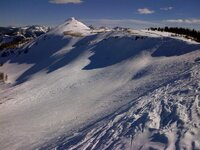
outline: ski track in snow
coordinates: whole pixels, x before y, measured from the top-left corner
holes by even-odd
[[[20,51],[28,50],[29,52],[20,56],[1,59],[4,63],[0,68],[0,72],[8,74],[8,79],[7,84],[0,83],[0,149],[4,150],[49,149],[83,149],[87,150],[94,149],[166,149],[200,149],[200,144],[198,139],[200,138],[200,123],[199,119],[200,115],[200,85],[199,77],[200,69],[199,62],[194,61],[200,54],[200,44],[181,38],[171,37],[166,33],[153,32],[134,30],[130,33],[123,31],[107,31],[99,33],[99,31],[92,31],[85,25],[72,18],[46,34],[38,38],[24,47]],[[66,31],[71,34],[81,33],[81,37],[73,37],[69,35],[62,35]]]

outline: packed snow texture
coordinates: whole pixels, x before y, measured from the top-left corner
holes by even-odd
[[[179,149],[199,149],[200,145],[199,137],[200,135],[200,100],[199,96],[200,90],[200,65],[194,67],[180,75],[180,77],[173,81],[160,87],[145,95],[133,100],[114,113],[105,117],[105,118],[81,130],[77,133],[70,137],[65,137],[57,139],[57,142],[53,142],[40,148],[43,149],[48,149],[52,148],[61,149],[100,149],[104,150],[111,149]]]
[[[0,85],[0,149],[10,150],[15,149],[93,149],[176,149],[184,148],[191,149],[196,149],[200,148],[199,137],[200,139],[200,107],[200,101],[199,97],[200,89],[200,82],[199,77],[200,69],[199,62],[194,61],[200,54],[200,44],[184,39],[173,37],[164,33],[154,32],[149,32],[145,30],[118,31],[112,30],[106,30],[100,33],[90,29],[82,23],[72,18],[61,25],[30,43],[23,48],[21,52],[28,50],[28,53],[17,56],[8,57],[0,59],[0,63],[4,64],[0,67],[0,71],[8,75],[8,80]],[[77,33],[81,33],[81,37],[63,34],[67,31]]]

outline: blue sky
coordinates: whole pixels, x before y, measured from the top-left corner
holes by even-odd
[[[137,28],[143,28],[153,26],[179,26],[200,29],[200,0],[0,0],[0,26],[21,26],[37,24],[42,25],[54,26],[60,24],[68,18],[73,16],[77,18],[87,24],[93,24],[97,26],[102,26],[102,25],[111,27],[118,26]]]

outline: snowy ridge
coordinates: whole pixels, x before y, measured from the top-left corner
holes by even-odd
[[[189,147],[199,148],[198,140],[199,136],[198,122],[199,116],[199,63],[195,61],[200,54],[200,44],[155,33],[149,33],[145,31],[134,30],[130,31],[113,31],[95,32],[77,20],[71,18],[64,23],[53,30],[41,36],[20,50],[22,54],[18,56],[7,57],[0,60],[0,71],[8,75],[8,80],[0,84],[0,149],[10,150],[15,149],[50,149],[54,148],[61,149],[129,149],[133,147],[148,149],[149,147],[161,149],[167,148],[172,149],[183,147]],[[145,141],[146,145],[140,142]],[[66,36],[65,31],[69,31]],[[82,33],[79,37],[77,33]],[[195,126],[192,122],[196,122]]]

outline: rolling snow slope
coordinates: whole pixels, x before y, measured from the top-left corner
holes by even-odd
[[[73,136],[60,138],[47,145],[40,148],[42,149],[49,149],[53,148],[60,149],[171,149],[198,149],[200,146],[199,138],[200,134],[200,123],[199,119],[200,115],[200,104],[199,100],[200,86],[200,65],[194,65],[191,69],[181,74],[179,78],[174,81],[159,87],[146,95],[135,99],[121,108],[121,109],[90,126],[83,129]]]
[[[1,66],[0,71],[8,75],[8,79],[5,84],[0,84],[0,149],[49,149],[57,147],[59,149],[121,149],[129,149],[133,147],[148,149],[149,147],[162,149],[166,148],[173,149],[183,147],[188,147],[199,148],[198,137],[199,139],[199,100],[198,96],[199,84],[199,63],[194,61],[200,54],[200,44],[181,39],[176,39],[162,33],[150,33],[144,30],[140,31],[131,30],[133,32],[108,30],[100,33],[90,29],[82,23],[72,18],[61,25],[30,43],[20,50],[22,53],[28,50],[28,53],[0,59]],[[140,142],[145,140],[146,146]],[[196,125],[190,123],[196,121]],[[182,89],[185,85],[187,90]]]

